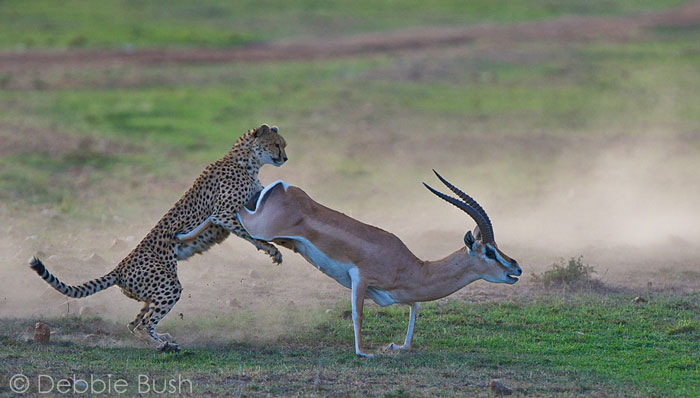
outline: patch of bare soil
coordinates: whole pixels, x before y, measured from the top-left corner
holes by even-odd
[[[2,143],[0,147],[0,157],[18,154],[34,152],[52,158],[56,158],[73,153],[101,153],[113,155],[134,150],[130,145],[93,137],[72,135],[59,131],[53,127],[38,127],[22,124],[0,123],[0,139]]]
[[[587,40],[599,38],[620,39],[628,38],[641,30],[662,26],[684,27],[697,25],[700,21],[700,2],[692,2],[683,6],[669,10],[623,17],[602,17],[586,16],[566,17],[549,21],[538,21],[509,24],[495,24],[477,25],[460,28],[428,29],[412,29],[398,32],[365,34],[348,37],[308,41],[285,41],[230,48],[200,48],[121,50],[68,50],[62,51],[0,52],[0,72],[21,72],[31,69],[45,69],[49,67],[85,66],[98,67],[110,67],[130,65],[197,64],[273,61],[301,59],[318,59],[364,55],[391,52],[412,51],[462,45],[478,40],[504,41],[508,42],[534,40],[563,40],[568,41]]]

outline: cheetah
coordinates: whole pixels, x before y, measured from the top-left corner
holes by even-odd
[[[156,324],[174,307],[183,290],[177,276],[177,262],[204,251],[225,239],[231,232],[253,244],[257,249],[266,251],[277,265],[282,262],[281,254],[274,245],[252,238],[241,225],[236,214],[263,187],[258,178],[259,169],[266,163],[279,167],[288,160],[285,150],[286,142],[278,132],[278,127],[264,124],[240,137],[228,153],[221,159],[209,165],[195,181],[193,185],[144,238],[112,271],[101,277],[77,286],[66,285],[49,272],[41,261],[35,257],[30,260],[30,267],[55,289],[64,295],[75,298],[82,298],[117,284],[127,297],[145,303],[136,318],[127,325],[131,332],[164,352],[180,351],[180,347],[173,342],[169,334],[155,333]],[[193,228],[206,225],[206,230],[197,229],[198,236],[194,237]]]

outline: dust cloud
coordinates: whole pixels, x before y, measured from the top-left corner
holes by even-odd
[[[672,280],[692,276],[696,286],[700,275],[700,212],[696,209],[700,199],[700,163],[697,157],[697,142],[690,137],[659,136],[651,138],[637,138],[612,139],[604,145],[565,149],[555,163],[553,177],[544,182],[533,196],[499,203],[504,213],[498,217],[503,220],[503,228],[499,229],[501,245],[511,243],[526,248],[537,268],[548,263],[547,258],[584,256],[584,261],[596,267],[599,273],[605,273],[609,282],[627,285],[654,282],[668,283]]]
[[[241,239],[230,239],[205,253],[179,263],[178,275],[184,289],[181,299],[159,325],[159,330],[171,332],[181,344],[192,345],[226,344],[233,341],[264,342],[291,333],[299,333],[323,320],[324,316],[337,315],[336,309],[339,298],[346,297],[348,292],[310,266],[297,255],[283,248],[284,264],[277,267],[263,254]],[[54,290],[29,269],[27,261],[33,251],[40,254],[47,268],[62,281],[68,284],[79,284],[103,275],[113,268],[131,249],[136,243],[134,231],[125,231],[114,238],[91,238],[81,234],[74,237],[53,237],[34,230],[35,235],[26,235],[22,240],[5,237],[0,278],[3,282],[3,291],[0,297],[0,318],[27,318],[32,320],[55,317],[76,316],[82,317],[97,316],[118,323],[110,333],[120,335],[137,346],[140,342],[124,334],[127,323],[135,317],[142,304],[125,297],[116,286],[82,299],[67,298]],[[29,232],[14,226],[12,234],[21,236]],[[118,248],[112,248],[114,240],[121,243]],[[56,242],[66,243],[57,247]],[[327,315],[325,309],[333,309]]]
[[[594,266],[606,284],[645,289],[650,281],[659,289],[697,289],[700,284],[700,214],[696,207],[700,200],[700,179],[696,137],[630,137],[561,148],[542,177],[529,182],[530,186],[509,186],[497,180],[470,178],[468,169],[462,174],[444,175],[476,197],[491,215],[500,248],[520,261],[526,273],[521,283],[509,286],[477,282],[451,297],[464,300],[490,300],[526,293],[531,273],[541,272],[558,259],[584,255],[584,262]],[[182,299],[158,326],[187,346],[225,344],[232,341],[263,342],[300,333],[349,307],[349,292],[294,253],[283,248],[284,263],[278,267],[244,240],[233,237],[204,254],[179,263],[178,274],[184,288]],[[164,204],[138,221],[129,219],[116,223],[110,220],[86,228],[84,223],[49,214],[37,214],[23,221],[2,213],[11,223],[0,228],[0,279],[3,284],[0,305],[0,318],[16,317],[34,320],[51,317],[96,315],[124,326],[123,331],[142,305],[123,296],[116,286],[82,300],[68,299],[56,292],[27,267],[27,259],[38,253],[50,271],[67,284],[78,284],[100,276],[113,269],[168,207]],[[303,188],[319,202],[397,234],[422,259],[438,259],[461,247],[463,234],[474,225],[471,220],[423,190],[419,181],[431,181],[429,162],[435,161],[426,157],[425,174],[395,181],[390,169],[371,183],[347,180],[333,185],[314,179],[304,167],[268,171],[264,179],[268,183],[279,177]],[[379,188],[358,201],[344,202],[332,199],[340,183],[349,186],[390,186],[396,197]],[[407,192],[424,192],[410,201],[396,199]],[[141,344],[126,334],[119,344]]]

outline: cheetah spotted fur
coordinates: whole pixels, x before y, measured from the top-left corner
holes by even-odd
[[[157,346],[160,351],[178,351],[180,347],[172,342],[169,334],[160,334],[155,332],[156,325],[172,308],[181,296],[182,288],[177,276],[177,262],[204,251],[225,239],[231,232],[254,244],[257,249],[266,251],[278,265],[282,260],[281,254],[274,245],[253,239],[240,224],[235,214],[263,187],[257,176],[263,164],[272,164],[279,167],[287,160],[285,150],[286,142],[278,133],[277,127],[264,124],[258,128],[249,131],[241,137],[224,157],[208,166],[184,195],[160,220],[130,254],[126,257],[110,272],[104,276],[77,286],[66,285],[49,272],[38,258],[31,258],[30,265],[44,280],[61,293],[69,297],[82,298],[115,285],[120,286],[125,296],[145,303],[136,318],[128,326],[132,333]],[[206,225],[207,229],[188,241],[185,233],[201,225]]]

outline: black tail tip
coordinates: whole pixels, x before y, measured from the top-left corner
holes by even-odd
[[[29,261],[30,267],[34,270],[39,274],[43,274],[45,270],[45,267],[41,261],[36,257],[32,257]]]

